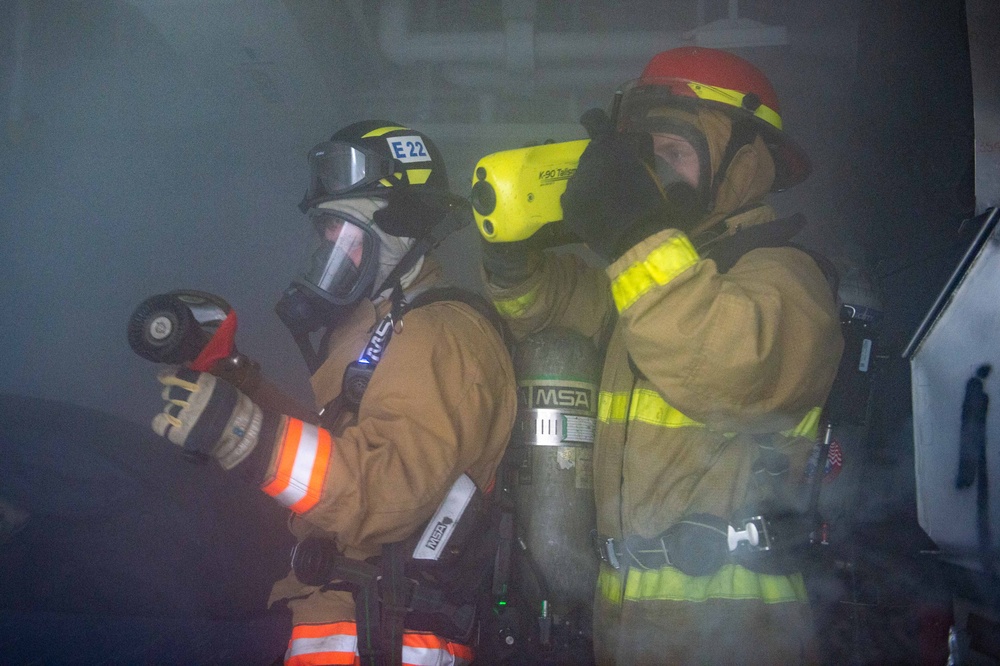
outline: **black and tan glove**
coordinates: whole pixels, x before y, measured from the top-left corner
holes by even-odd
[[[650,134],[643,132],[617,133],[606,113],[599,109],[592,109],[580,119],[592,139],[580,157],[576,171],[568,181],[561,199],[565,226],[592,250],[610,263],[615,261],[631,244],[664,227],[663,212],[665,197],[653,171],[653,141]]]
[[[257,445],[264,418],[262,410],[245,395],[230,384],[210,374],[181,367],[174,367],[161,372],[157,377],[164,386],[162,396],[166,403],[163,411],[153,418],[152,427],[155,432],[183,448],[186,453],[198,458],[214,457],[225,470],[231,469],[247,458]]]

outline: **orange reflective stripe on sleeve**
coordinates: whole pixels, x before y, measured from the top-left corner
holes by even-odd
[[[474,659],[474,651],[468,646],[448,641],[434,634],[405,632],[403,638],[402,663],[406,666],[464,666],[471,663]]]
[[[285,666],[312,666],[323,664],[349,666],[359,662],[356,647],[357,642],[355,622],[338,622],[338,623],[315,625],[296,625],[293,630],[285,656]]]
[[[275,475],[273,479],[262,486],[262,490],[295,513],[303,513],[314,507],[320,499],[328,468],[332,447],[332,439],[329,432],[324,429],[297,419],[289,418],[285,434],[280,445]]]
[[[298,625],[293,628],[285,658],[285,666],[318,666],[322,664],[345,666],[361,663],[357,650],[357,628],[355,622],[345,621],[336,623],[312,625]],[[413,632],[403,632],[402,663],[406,666],[466,666],[474,660],[474,652],[470,647],[448,641],[434,634]]]

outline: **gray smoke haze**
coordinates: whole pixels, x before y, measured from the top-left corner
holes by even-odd
[[[340,127],[365,117],[396,120],[427,132],[445,156],[453,190],[467,195],[476,160],[489,153],[545,140],[584,138],[576,119],[587,107],[608,106],[617,86],[638,74],[655,49],[607,62],[599,54],[543,56],[545,43],[536,43],[533,62],[486,63],[475,48],[463,60],[394,62],[378,22],[383,13],[409,5],[412,31],[437,33],[441,45],[461,34],[498,34],[502,29],[501,3],[419,0],[412,2],[87,0],[19,0],[0,3],[0,365],[0,394],[50,399],[96,409],[144,428],[161,406],[155,366],[131,353],[124,333],[129,314],[146,297],[182,287],[212,292],[228,300],[239,314],[238,348],[261,363],[266,376],[305,403],[312,402],[304,362],[272,308],[305,259],[312,230],[296,207],[308,182],[306,151]],[[830,255],[839,266],[880,278],[870,287],[885,308],[883,357],[870,433],[853,432],[845,445],[844,480],[824,502],[844,524],[915,516],[908,364],[898,356],[969,240],[958,227],[971,210],[972,119],[962,2],[848,2],[743,0],[739,18],[787,29],[786,43],[737,50],[768,73],[782,101],[783,123],[813,159],[813,176],[772,201],[783,215],[803,210],[811,222],[798,241]],[[911,603],[918,588],[938,589],[911,560],[904,565],[879,549],[900,536],[885,535],[879,548],[871,548],[867,577],[832,580],[820,597],[853,603],[854,620],[841,628],[842,664],[888,656],[910,661],[913,623],[893,627],[871,586],[892,579],[884,592]],[[683,2],[555,0],[535,3],[535,32],[598,39],[607,32],[689,31],[698,24],[727,19],[732,4],[717,0]],[[437,253],[454,284],[479,290],[477,231],[468,227],[445,242]],[[820,620],[845,623],[844,615],[832,612]]]
[[[344,124],[365,117],[389,117],[419,127],[422,120],[446,157],[453,188],[467,194],[474,162],[487,153],[533,141],[583,137],[574,119],[582,108],[607,104],[618,80],[598,78],[581,85],[576,96],[564,90],[493,94],[497,127],[510,127],[511,120],[530,123],[521,132],[483,131],[483,86],[460,89],[424,67],[401,68],[378,56],[378,45],[360,34],[350,3],[318,2],[95,2],[6,2],[2,54],[7,133],[3,136],[2,263],[2,391],[70,401],[145,423],[157,405],[153,366],[130,353],[123,331],[130,311],[147,296],[183,287],[213,292],[229,300],[241,317],[237,345],[263,364],[266,374],[304,400],[309,396],[304,365],[271,308],[306,256],[309,228],[295,207],[307,183],[306,150]],[[830,166],[841,147],[834,134],[847,98],[845,86],[810,86],[819,77],[847,80],[853,60],[855,21],[849,14],[823,28],[819,39],[790,30],[790,46],[748,50],[772,76],[786,103],[785,117],[812,153],[817,173],[787,205],[809,200],[814,208],[831,209],[836,196]],[[461,285],[478,289],[476,234],[467,228],[441,248],[448,273]],[[498,30],[488,15],[439,2],[437,17],[455,16],[450,29]],[[560,17],[542,9],[539,30],[583,29],[585,18]],[[618,67],[634,78],[648,55]],[[786,55],[805,51],[806,45],[819,50],[791,65]],[[378,16],[371,5],[361,15],[374,32]],[[418,28],[430,9],[416,2]],[[634,20],[621,29],[643,28]],[[673,29],[665,19],[655,29]]]

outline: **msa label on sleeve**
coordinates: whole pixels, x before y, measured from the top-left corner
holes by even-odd
[[[424,144],[423,139],[419,136],[414,135],[410,136],[392,137],[386,139],[393,157],[403,163],[420,162],[430,162],[431,158]]]

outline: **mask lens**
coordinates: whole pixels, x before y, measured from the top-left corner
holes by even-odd
[[[354,223],[332,215],[327,214],[314,217],[314,223],[321,239],[334,245],[334,249],[349,258],[356,267],[360,267],[364,248],[364,241],[367,234],[363,229]]]
[[[699,154],[689,141],[679,136],[671,134],[653,134],[655,170],[664,187],[676,182],[684,182],[693,187],[698,187],[701,168]]]
[[[334,243],[324,241],[313,255],[310,268],[304,277],[307,281],[335,298],[342,298],[346,296],[357,282],[359,273],[358,266]]]
[[[373,233],[355,223],[328,213],[320,213],[311,216],[320,236],[318,245],[313,253],[302,280],[330,297],[334,302],[347,302],[357,297],[367,278],[368,268],[373,262],[376,251]]]

